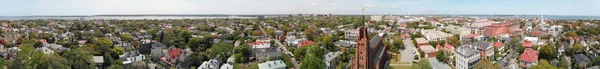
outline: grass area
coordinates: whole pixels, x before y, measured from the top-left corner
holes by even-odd
[[[251,63],[250,65],[246,64],[238,64],[234,65],[234,69],[258,69],[258,67],[257,63]]]
[[[390,66],[394,69],[410,69],[410,66]]]
[[[392,64],[410,64],[410,62],[403,62],[399,61],[401,60],[401,55],[400,54],[394,55],[392,54],[390,55],[391,57],[390,61],[389,59],[391,65]]]

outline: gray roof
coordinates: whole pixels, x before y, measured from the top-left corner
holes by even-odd
[[[254,53],[256,58],[272,57],[278,57],[282,55],[281,51],[280,50],[279,52],[277,47],[271,47],[269,48],[259,48],[253,49],[253,53]]]
[[[350,43],[345,42],[341,41],[337,41],[335,42],[334,43],[334,44],[345,47],[349,47],[353,45]]]
[[[479,55],[479,51],[475,49],[471,48],[470,48],[467,46],[459,46],[460,47],[456,48],[456,51],[458,55],[469,57],[471,56],[475,56]]]
[[[285,63],[281,60],[277,60],[273,61],[267,61],[263,63],[259,63],[259,65],[258,63],[259,69],[280,69],[284,68],[282,69],[286,68],[286,67]]]
[[[376,44],[380,44],[381,40],[381,37],[379,36],[375,36],[369,41],[370,43],[369,47],[372,49],[373,49],[378,45]]]
[[[437,59],[433,58],[429,58],[429,60],[428,58],[429,62],[433,69],[451,69],[448,65],[442,62],[439,62]]]
[[[331,52],[326,54],[324,58],[325,61],[333,61],[331,60],[336,61],[334,59],[341,54],[343,53],[339,51],[336,52]]]
[[[583,54],[576,54],[573,56],[575,59],[575,63],[578,63],[587,64],[590,60],[588,57]]]
[[[491,46],[492,43],[491,42],[479,41],[478,42],[474,42],[472,45],[476,47],[480,50],[485,50],[493,48]]]

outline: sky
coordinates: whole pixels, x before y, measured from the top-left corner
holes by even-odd
[[[91,15],[114,14],[300,14],[298,13],[307,14],[361,14],[361,8],[365,8],[365,14],[393,14],[404,15],[427,14],[486,14],[490,15],[494,14],[523,15],[573,15],[596,16],[600,16],[600,0],[0,0],[0,16],[21,16],[44,15]]]

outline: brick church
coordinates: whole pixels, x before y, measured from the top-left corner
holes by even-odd
[[[367,25],[359,27],[358,26],[359,35],[358,33],[356,44],[357,42],[355,56],[351,61],[351,69],[384,69],[388,66],[389,62],[389,56],[387,52],[386,46],[384,46],[382,42],[382,38],[385,36],[382,34],[377,35],[371,38],[368,37],[368,29]],[[363,19],[364,21],[364,17],[363,15]]]

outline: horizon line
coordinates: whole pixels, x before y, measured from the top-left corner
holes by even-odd
[[[298,13],[294,14],[284,13],[275,13],[271,14],[104,14],[86,15],[30,15],[12,16],[4,16],[0,15],[0,17],[84,17],[103,16],[199,16],[214,15],[233,16],[238,15],[247,16],[266,15],[299,15],[297,14],[306,15],[311,15],[309,14],[318,15],[330,15],[328,14],[335,15],[364,15],[362,14],[346,14],[340,13],[342,14],[330,13]],[[418,16],[427,15],[496,15],[500,16],[511,15],[519,15],[523,16],[537,15],[556,16],[600,16],[600,15],[555,15],[537,14],[364,14],[367,15],[414,15]]]

